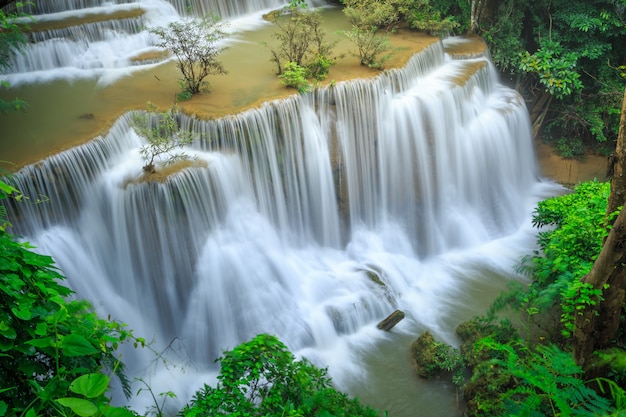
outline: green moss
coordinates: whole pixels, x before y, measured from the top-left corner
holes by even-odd
[[[463,365],[462,358],[453,347],[444,343],[436,341],[432,335],[427,331],[419,337],[411,346],[411,353],[415,363],[417,373],[421,378],[430,379],[436,376],[447,375],[451,375],[454,383],[458,385],[462,384],[463,380]]]

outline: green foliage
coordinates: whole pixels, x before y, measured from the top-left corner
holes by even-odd
[[[218,16],[209,15],[202,18],[189,18],[183,21],[172,22],[165,27],[149,28],[150,32],[156,35],[160,40],[156,46],[170,50],[175,56],[177,60],[177,67],[182,72],[183,94],[182,99],[188,96],[185,92],[192,95],[208,89],[208,83],[205,79],[210,75],[227,74],[223,64],[217,59],[224,49],[218,44],[227,37],[224,24],[220,22]]]
[[[626,10],[622,1],[608,0],[578,1],[560,0],[503,0],[495,2],[483,2],[486,6],[479,18],[476,33],[486,41],[493,61],[503,74],[525,96],[531,107],[540,102],[536,112],[538,124],[546,128],[542,133],[548,138],[556,142],[564,156],[577,157],[590,145],[603,150],[612,148],[612,140],[617,136],[624,85],[620,77],[619,67],[624,64],[624,51],[626,47]],[[471,5],[478,0],[429,0],[430,7],[445,17],[453,16],[463,31],[469,27]],[[557,100],[543,101],[543,94],[548,94]],[[549,111],[543,116],[546,107]]]
[[[138,135],[145,139],[148,143],[141,148],[141,155],[146,163],[143,168],[144,172],[149,173],[156,173],[155,160],[162,156],[166,157],[163,163],[167,165],[183,160],[189,159],[188,155],[178,149],[190,145],[195,138],[192,132],[181,130],[177,119],[178,108],[173,104],[168,112],[157,112],[155,104],[148,102],[148,112],[140,113],[136,113],[133,117],[132,126]]]
[[[285,69],[283,73],[278,77],[281,78],[281,84],[290,87],[295,88],[301,93],[305,93],[311,90],[311,87],[306,77],[307,72],[306,68],[301,67],[297,63],[293,62],[287,62],[285,65]]]
[[[185,417],[202,416],[263,416],[268,417],[289,416],[294,417],[333,416],[342,417],[363,416],[374,417],[378,414],[370,408],[361,406],[358,400],[349,398],[333,388],[325,370],[317,368],[304,359],[297,361],[284,345],[274,336],[262,334],[228,352],[220,359],[221,369],[216,388],[207,385],[196,393],[191,402],[182,410],[181,415]]]
[[[306,74],[316,80],[322,80],[326,79],[330,71],[330,67],[336,63],[335,60],[323,55],[318,55],[309,62],[306,69]]]
[[[597,378],[590,382],[592,382],[598,385],[599,392],[605,395],[609,395],[615,406],[615,411],[609,416],[614,417],[623,417],[626,413],[626,392],[624,388],[614,381],[606,378]]]
[[[583,156],[585,152],[585,145],[580,137],[569,138],[565,137],[561,137],[556,141],[555,148],[557,153],[564,158],[572,159],[573,158],[579,158]],[[547,126],[548,131],[552,125]]]
[[[554,346],[539,346],[536,351],[529,351],[523,344],[502,344],[487,338],[478,342],[489,349],[501,352],[505,359],[492,359],[481,371],[497,369],[515,382],[504,392],[501,403],[493,404],[492,415],[523,416],[593,416],[604,415],[611,410],[611,403],[599,395],[579,378],[582,373],[581,368],[576,365],[571,354],[562,351]]]
[[[387,0],[383,1],[371,0],[344,0],[345,6],[343,12],[349,22],[353,27],[363,31],[369,31],[374,28],[378,29],[381,28],[388,32],[393,30],[400,22],[400,14],[396,6],[397,0]]]
[[[292,9],[302,8],[303,9],[307,7],[307,5],[306,0],[290,0],[289,3],[288,7]]]
[[[136,381],[140,382],[143,386],[137,391],[137,395],[146,390],[150,395],[152,399],[153,404],[148,409],[148,415],[153,415],[156,417],[164,417],[164,407],[167,400],[172,398],[176,398],[176,394],[171,391],[164,392],[159,394],[160,400],[157,397],[149,384],[144,380],[140,378],[136,378]]]
[[[108,406],[108,400],[104,395],[109,379],[102,371],[119,376],[126,391],[130,387],[115,352],[120,344],[133,339],[132,333],[120,323],[99,318],[87,302],[69,299],[73,292],[59,282],[65,279],[54,266],[52,258],[33,252],[28,244],[16,242],[14,238],[2,230],[0,236],[0,355],[2,359],[0,363],[0,415],[68,415],[64,405],[70,405],[72,409],[84,404],[85,398],[68,397],[68,390],[89,399],[97,408],[93,414],[82,411],[83,415],[95,415],[115,408]],[[2,182],[3,195],[16,193],[14,189]],[[134,339],[136,343],[143,343],[143,339]]]
[[[181,91],[177,93],[176,97],[176,101],[186,101],[190,100],[193,96],[193,93],[187,89],[186,83],[182,80],[178,80],[179,86],[181,90]]]
[[[562,300],[561,307],[561,324],[563,325],[562,334],[565,337],[570,337],[573,333],[575,329],[575,323],[576,315],[581,314],[589,306],[594,306],[603,300],[601,289],[597,289],[588,283],[584,283],[579,280],[574,280],[571,284],[564,288],[560,295]]]
[[[354,43],[357,49],[353,55],[359,59],[361,64],[371,68],[382,69],[384,64],[391,56],[394,49],[387,35],[378,35],[376,28],[364,29],[355,26],[349,31],[343,31],[344,35],[352,42]]]
[[[418,375],[424,378],[429,379],[444,374],[451,375],[453,383],[458,386],[464,385],[463,360],[460,354],[451,346],[435,340],[428,331],[419,337],[411,346],[412,356],[416,364]]]
[[[499,415],[500,398],[503,392],[514,386],[512,378],[498,367],[493,366],[490,362],[495,359],[506,359],[502,352],[490,348],[480,341],[487,339],[504,344],[511,344],[522,343],[517,331],[510,323],[505,321],[497,323],[492,319],[481,317],[475,317],[470,320],[461,324],[457,327],[456,332],[461,342],[460,350],[465,366],[472,372],[472,378],[463,386],[463,394],[466,404],[465,415],[470,416],[492,416]]]
[[[18,202],[22,200],[23,196],[19,190],[4,181],[0,180],[0,200],[11,198]],[[5,232],[6,228],[11,226],[10,222],[6,218],[6,209],[4,205],[0,205],[0,232]]]
[[[572,193],[548,199],[539,203],[533,215],[533,226],[538,227],[554,226],[540,232],[538,240],[541,252],[532,257],[532,271],[537,282],[543,286],[557,281],[560,275],[568,273],[577,277],[581,277],[589,271],[602,246],[602,240],[607,234],[604,224],[608,197],[610,190],[610,184],[593,181],[582,183],[575,187]]]
[[[16,2],[15,5],[16,12],[6,12],[0,8],[0,70],[7,67],[12,56],[17,53],[21,53],[27,45],[27,39],[24,32],[30,29],[23,18],[30,17],[21,11],[24,5],[29,3]],[[17,98],[11,101],[0,99],[0,114],[5,114],[11,111],[16,111],[23,110],[27,107],[27,103]],[[0,80],[0,87],[9,87],[7,82]]]
[[[560,43],[549,40],[542,40],[540,48],[532,54],[527,51],[521,55],[519,67],[522,71],[536,75],[546,92],[559,99],[561,99],[572,94],[581,89],[583,85],[580,79],[580,75],[575,69],[577,62],[578,54],[571,52],[566,52]]]
[[[607,234],[605,226],[605,214],[610,184],[593,181],[579,184],[572,193],[548,199],[539,203],[533,216],[533,225],[542,228],[538,236],[539,251],[523,259],[519,269],[532,276],[533,281],[526,292],[516,289],[499,297],[497,304],[500,308],[508,304],[520,310],[536,309],[543,312],[556,307],[560,309],[561,332],[564,337],[571,337],[576,313],[588,305],[596,305],[602,292],[580,282],[581,278],[589,272],[602,246],[602,240]]]
[[[62,407],[57,410],[58,415],[69,416],[74,415],[65,411],[69,409],[76,415],[83,417],[135,417],[136,415],[127,409],[120,407],[115,407],[110,405],[110,399],[105,395],[109,387],[110,379],[107,375],[100,373],[91,373],[82,375],[75,379],[69,386],[69,390],[77,396],[59,398],[56,400]]]
[[[337,42],[327,42],[326,34],[322,27],[322,20],[321,13],[317,10],[301,10],[292,7],[287,16],[278,16],[272,21],[278,30],[271,36],[278,41],[278,45],[274,46],[265,44],[271,51],[271,61],[277,65],[277,74],[281,75],[286,69],[287,63],[294,63],[307,70],[305,78],[314,78],[318,80],[324,79],[328,74],[330,67],[336,63],[336,58],[332,52]]]
[[[460,26],[452,15],[442,18],[441,10],[433,7],[428,0],[344,0],[345,7],[343,11],[352,26],[361,30],[367,31],[373,28],[382,29],[387,32],[393,31],[404,22],[412,29],[420,30],[439,35],[443,35]]]
[[[443,18],[441,13],[430,5],[428,1],[402,0],[398,6],[398,10],[403,18],[408,24],[410,28],[427,32],[433,35],[445,36],[461,25],[451,16]]]

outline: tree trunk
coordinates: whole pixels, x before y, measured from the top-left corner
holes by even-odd
[[[625,90],[622,108],[619,131],[614,158],[612,159],[613,165],[612,170],[613,174],[611,180],[611,192],[609,198],[607,210],[607,216],[614,212],[626,202],[626,90]]]
[[[534,101],[530,114],[530,119],[532,126],[532,132],[533,138],[536,138],[541,128],[546,115],[550,107],[553,96],[546,92],[541,92],[539,98]]]
[[[477,33],[477,30],[480,23],[480,18],[484,10],[486,4],[486,0],[468,0],[470,3],[470,27],[469,31],[473,34]]]
[[[612,340],[617,332],[626,292],[626,211],[622,210],[613,225],[600,253],[591,270],[582,280],[597,289],[602,289],[603,299],[599,304],[597,309],[590,306],[580,312],[576,317],[573,346],[575,360],[583,369],[587,368],[594,351],[610,346]],[[606,218],[626,202],[626,91],[625,90],[613,169],[613,174]]]
[[[604,300],[599,303],[597,310],[591,306],[579,312],[576,318],[573,339],[573,346],[575,361],[585,370],[594,351],[608,346],[615,335],[619,324],[620,315],[623,307],[624,295],[626,288],[626,211],[622,211],[615,222],[611,231],[603,247],[590,272],[582,278],[583,282],[591,284],[595,289],[603,289],[603,294]],[[604,289],[605,284],[608,284],[608,288]]]
[[[405,318],[405,313],[399,310],[395,310],[394,312],[390,314],[387,318],[378,323],[377,328],[382,330],[387,331],[391,330],[395,325]]]

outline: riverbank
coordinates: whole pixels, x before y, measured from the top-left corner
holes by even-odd
[[[567,187],[573,187],[579,183],[596,179],[599,181],[606,181],[607,158],[603,156],[592,154],[586,155],[582,158],[578,159],[569,159],[559,156],[551,145],[545,143],[538,139],[534,141],[540,171],[540,175],[551,179]]]

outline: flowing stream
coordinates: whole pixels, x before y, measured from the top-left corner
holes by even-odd
[[[136,334],[155,339],[155,348],[167,350],[168,366],[154,364],[151,352],[130,350],[124,353],[131,375],[139,375],[151,383],[155,392],[174,390],[179,399],[169,403],[173,410],[185,402],[202,383],[214,381],[216,356],[261,332],[277,335],[293,352],[327,368],[337,386],[395,417],[459,415],[453,387],[444,382],[423,383],[412,373],[409,344],[424,331],[455,345],[454,327],[484,309],[509,280],[520,279],[513,270],[523,255],[533,251],[536,234],[529,222],[535,202],[557,192],[558,187],[538,177],[526,107],[517,93],[500,84],[488,56],[452,59],[439,41],[413,57],[404,68],[385,72],[374,79],[343,82],[305,94],[265,103],[260,107],[212,121],[180,116],[181,125],[203,136],[192,148],[193,163],[160,182],[136,181],[142,175],[141,140],[130,126],[131,112],[120,117],[105,135],[21,169],[14,177],[18,188],[35,200],[41,194],[50,200],[42,204],[22,204],[9,208],[15,231],[43,252],[52,255],[79,296],[90,299],[99,312],[129,324]],[[84,41],[82,50],[65,38],[52,38],[14,65],[13,82],[45,81],[78,52],[104,48],[124,53],[118,45],[151,44],[143,31],[109,29],[103,39]],[[263,11],[285,1],[239,1],[198,2],[196,10],[216,7],[228,16]],[[87,1],[80,7],[131,8],[140,5],[152,10],[170,10],[169,16],[191,11],[180,5],[155,0],[115,4]],[[104,76],[110,71],[125,71],[126,65],[96,58],[90,63],[82,59],[73,70]],[[375,325],[397,308],[404,311],[407,318],[386,334]],[[52,44],[62,57],[56,63],[34,57],[52,51]],[[134,399],[131,405],[141,411],[150,403],[147,398]],[[80,12],[49,10],[51,14]],[[161,19],[147,13],[141,19]]]

